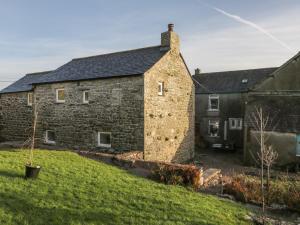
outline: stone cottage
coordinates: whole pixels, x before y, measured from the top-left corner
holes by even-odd
[[[278,153],[279,157],[276,164],[282,166],[290,165],[300,167],[300,52],[276,70],[266,79],[254,87],[249,93],[246,108],[246,118],[253,111],[255,107],[262,107],[264,114],[270,116],[270,122],[267,128],[268,144],[271,144]],[[258,134],[253,129],[250,122],[248,124],[248,128],[245,137],[245,160],[249,162],[253,161],[249,152],[255,152],[259,148],[254,136]]]
[[[219,148],[232,150],[237,149],[242,152],[243,147],[245,103],[246,103],[249,90],[251,88],[263,80],[276,70],[276,68],[262,68],[260,69],[255,69],[232,71],[205,73],[200,73],[200,69],[196,69],[193,78],[195,82],[195,97],[196,101],[195,106],[195,121],[196,145],[200,148]]]
[[[142,151],[145,160],[155,160],[171,162],[184,162],[193,158],[194,152],[194,85],[190,73],[180,52],[179,36],[173,31],[173,25],[169,24],[168,31],[161,34],[161,44],[156,46],[95,56],[74,59],[53,71],[28,75],[1,91],[1,127],[0,134],[2,141],[15,140],[25,140],[32,123],[32,109],[36,104],[39,113],[37,129],[37,136],[39,144],[76,149],[112,149],[116,151]]]

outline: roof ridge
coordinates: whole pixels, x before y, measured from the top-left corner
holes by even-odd
[[[48,71],[43,71],[39,72],[29,73],[25,74],[25,76],[30,75],[40,75],[49,73],[54,71],[55,70],[50,70]]]
[[[222,71],[212,72],[208,72],[204,73],[196,74],[196,76],[199,75],[206,75],[210,74],[225,73],[235,72],[250,71],[258,70],[271,69],[275,69],[280,67],[265,67],[263,68],[248,69],[240,70],[234,70]]]
[[[121,51],[108,53],[96,55],[83,57],[77,58],[73,58],[72,61],[85,59],[90,58],[92,58],[102,56],[111,55],[120,53],[124,53],[129,52],[141,50],[152,48],[162,47],[160,46],[162,45],[158,45],[154,46],[151,46],[140,48],[133,49]]]

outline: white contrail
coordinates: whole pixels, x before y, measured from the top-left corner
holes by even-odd
[[[289,50],[290,51],[295,52],[289,45],[280,40],[269,32],[263,28],[256,24],[250,21],[244,19],[239,16],[232,14],[229,13],[223,10],[216,7],[209,6],[211,7],[211,8],[220,13],[241,23],[249,26],[255,29],[264,34],[278,43],[283,47]]]

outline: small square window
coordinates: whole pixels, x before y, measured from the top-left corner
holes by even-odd
[[[158,82],[158,95],[161,96],[164,94],[164,82]]]
[[[88,102],[89,104],[89,92],[87,91],[83,91],[83,103],[87,104]]]
[[[209,111],[219,111],[219,96],[217,95],[209,95],[209,100],[208,107]]]
[[[219,135],[219,121],[217,120],[209,120],[208,132],[209,136],[214,137],[218,137]]]
[[[240,118],[229,118],[229,128],[232,130],[241,130],[242,128],[242,121],[244,121]]]
[[[65,91],[62,87],[62,89],[56,89],[56,102],[59,103],[64,103],[65,101]]]
[[[102,147],[106,147],[110,148],[111,146],[111,133],[109,132],[98,132],[98,146]]]
[[[27,104],[28,106],[32,106],[33,102],[33,93],[28,93],[27,98]]]
[[[51,130],[46,130],[45,137],[45,143],[51,144],[55,144],[55,132]]]

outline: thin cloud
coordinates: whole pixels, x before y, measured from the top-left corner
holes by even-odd
[[[267,36],[279,44],[286,49],[292,52],[295,52],[290,46],[276,37],[268,31],[260,26],[248,20],[244,19],[239,16],[229,13],[219,8],[210,6],[211,8],[220,13],[230,18],[231,18],[236,21],[249,26],[253,28]]]

